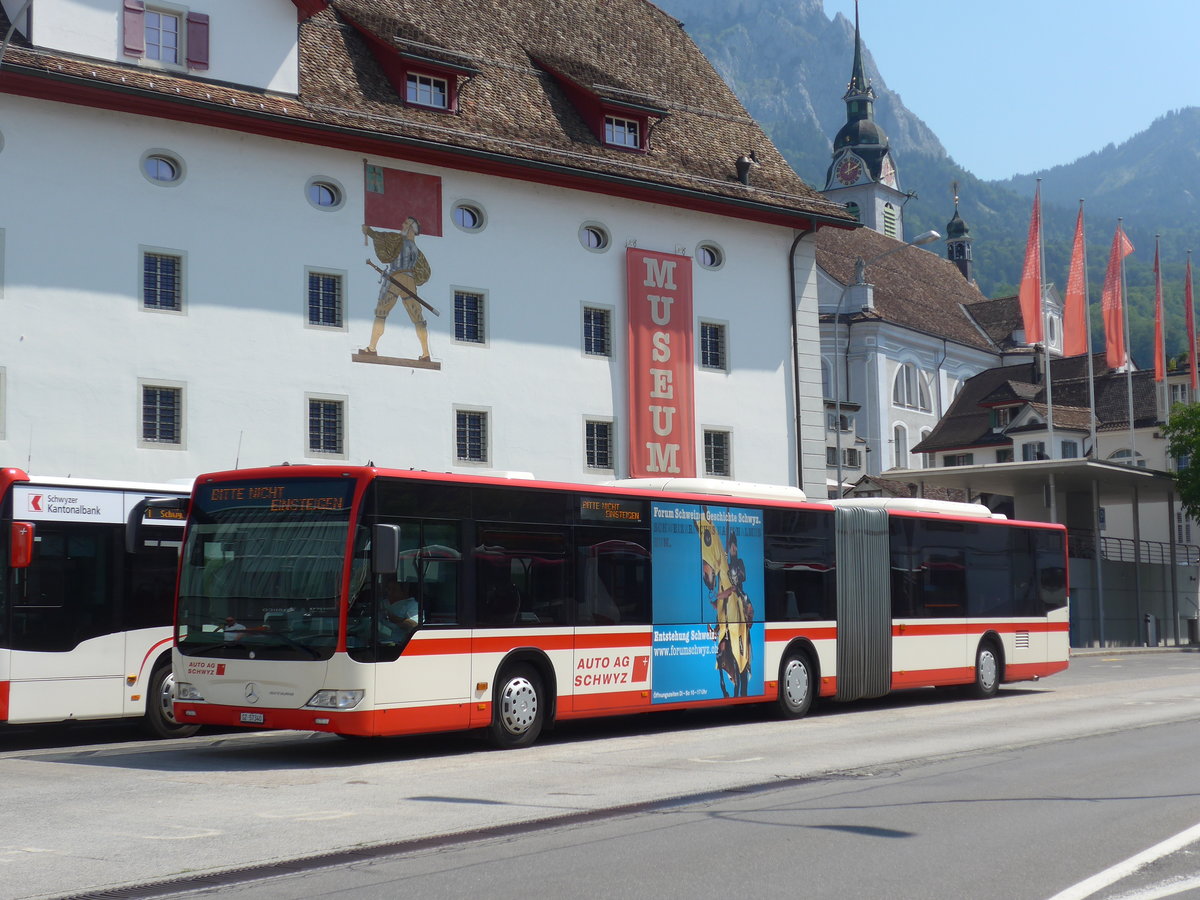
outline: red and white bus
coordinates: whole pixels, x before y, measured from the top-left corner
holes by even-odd
[[[180,722],[324,731],[350,736],[393,735],[485,728],[498,746],[525,746],[553,721],[663,709],[771,701],[787,718],[804,716],[816,696],[846,700],[879,696],[898,688],[961,684],[987,697],[1003,682],[1038,679],[1068,665],[1067,565],[1063,527],[996,519],[982,506],[928,502],[807,503],[796,489],[697,481],[580,485],[356,467],[291,466],[199,476],[191,499],[177,602],[176,717]]]
[[[184,522],[180,510],[147,508],[150,498],[186,499],[184,486],[30,476],[16,467],[0,469],[0,668],[0,723],[23,724],[140,716],[148,732],[159,737],[187,736],[197,729],[193,724],[181,725],[173,720],[171,658],[173,597]]]

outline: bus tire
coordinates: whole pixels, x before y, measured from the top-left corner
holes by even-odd
[[[532,666],[521,664],[504,669],[497,683],[492,722],[489,728],[489,737],[493,745],[500,749],[512,749],[528,746],[535,742],[543,727],[544,711],[542,679]]]
[[[806,715],[812,706],[815,686],[813,666],[807,654],[800,651],[791,651],[785,656],[780,668],[777,702],[779,713],[784,719],[799,719]]]
[[[143,730],[151,737],[164,739],[188,737],[196,733],[200,726],[180,724],[175,718],[173,711],[173,674],[170,662],[166,661],[155,666],[151,673],[146,693],[146,707],[142,723]]]
[[[1001,673],[1001,665],[996,646],[992,639],[981,642],[977,650],[974,682],[970,693],[977,699],[986,699],[996,696],[999,688]]]

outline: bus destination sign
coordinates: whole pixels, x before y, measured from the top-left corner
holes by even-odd
[[[275,512],[314,512],[346,510],[349,506],[354,484],[352,480],[291,479],[272,483],[254,482],[226,482],[201,485],[197,491],[197,498],[203,508],[213,510],[234,507],[259,507]]]
[[[644,501],[636,500],[588,497],[581,497],[580,502],[580,520],[585,521],[598,521],[628,524],[644,524]]]

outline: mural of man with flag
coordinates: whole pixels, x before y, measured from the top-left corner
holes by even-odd
[[[380,282],[369,343],[351,357],[356,362],[376,362],[439,369],[441,364],[432,362],[424,310],[440,316],[440,312],[417,292],[431,277],[431,266],[416,242],[418,234],[441,235],[441,178],[364,163],[365,190],[363,235],[371,242],[382,267],[367,259],[366,263],[380,275]],[[387,317],[398,301],[402,304],[414,326],[420,346],[420,355],[416,360],[379,356],[377,346],[384,333]]]

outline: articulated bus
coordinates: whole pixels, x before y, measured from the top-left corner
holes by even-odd
[[[0,723],[24,724],[139,716],[148,733],[161,738],[194,734],[196,725],[176,723],[173,716],[171,655],[173,601],[184,516],[177,506],[188,490],[180,485],[143,484],[70,478],[31,477],[17,468],[1,468],[0,477]],[[151,507],[154,497],[177,504],[173,510]]]
[[[925,502],[808,503],[799,490],[701,480],[580,485],[356,467],[290,466],[210,474],[197,478],[190,505],[176,607],[175,716],[179,722],[333,732],[345,736],[397,735],[480,728],[501,748],[527,745],[556,720],[726,704],[773,703],[783,717],[803,717],[817,696],[850,701],[923,686],[964,685],[980,696],[992,696],[1003,682],[1038,679],[1068,667],[1066,532],[1060,526],[1008,521],[977,505]]]

